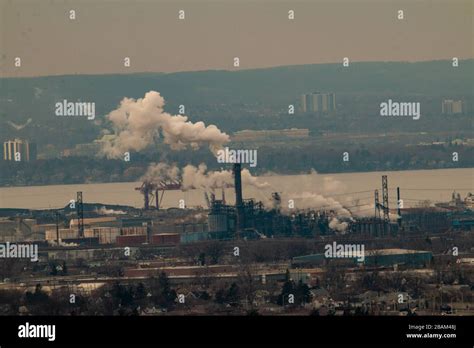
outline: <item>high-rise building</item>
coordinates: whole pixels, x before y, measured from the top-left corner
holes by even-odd
[[[301,111],[304,113],[308,112],[307,111],[307,104],[306,100],[307,96],[308,95],[304,94],[302,95],[301,96],[301,102],[300,107],[301,105]]]
[[[303,94],[302,97],[301,104],[302,108],[302,112],[306,113],[307,112],[311,112],[314,108],[314,104],[313,95],[311,94]]]
[[[328,109],[331,110],[336,110],[336,100],[335,93],[329,93],[328,96],[327,101],[328,99]]]
[[[329,113],[336,110],[336,97],[334,93],[326,93],[314,92],[310,94],[306,94],[302,95],[301,100],[301,109],[304,113],[308,112],[325,113]]]
[[[464,104],[462,100],[453,100],[449,99],[447,100],[443,100],[442,105],[442,113],[445,114],[451,115],[452,114],[461,114],[465,112],[466,112],[466,107],[465,102]]]
[[[31,161],[36,160],[36,156],[37,152],[35,143],[29,143],[28,141],[19,139],[14,139],[16,140],[11,140],[4,142],[3,147],[3,159],[9,161]]]

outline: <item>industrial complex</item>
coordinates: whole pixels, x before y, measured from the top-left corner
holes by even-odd
[[[281,192],[271,193],[270,204],[243,197],[242,164],[234,163],[232,169],[235,198],[232,205],[226,199],[224,191],[203,192],[207,207],[162,208],[162,200],[166,190],[183,190],[181,180],[146,180],[135,190],[143,196],[143,208],[137,208],[85,202],[81,191],[64,209],[48,210],[2,209],[0,224],[0,238],[4,245],[34,244],[39,246],[38,262],[22,264],[26,272],[14,273],[4,268],[0,290],[31,291],[39,286],[50,293],[74,291],[85,296],[103,296],[119,285],[132,287],[138,283],[151,291],[156,278],[164,277],[176,290],[176,297],[160,307],[167,308],[166,313],[215,313],[213,296],[221,303],[233,303],[230,310],[238,313],[255,310],[265,313],[305,312],[314,311],[322,315],[327,314],[366,312],[382,314],[406,313],[407,306],[385,306],[377,300],[402,290],[416,296],[418,313],[439,314],[446,311],[446,301],[455,302],[451,297],[431,297],[442,271],[454,267],[460,276],[443,285],[456,294],[458,313],[472,313],[472,289],[461,284],[472,280],[474,247],[471,236],[474,219],[471,195],[463,199],[457,194],[448,202],[434,206],[402,208],[401,204],[394,208],[388,206],[388,177],[383,175],[380,199],[378,189],[374,190],[373,216],[341,216],[333,209],[283,209]],[[368,308],[361,299],[366,279],[378,278],[390,283],[401,277],[405,283],[387,285],[372,301],[379,305]],[[308,292],[295,306],[282,305],[284,297],[292,295],[291,290],[286,295],[280,287],[292,284],[295,292],[304,290]],[[229,302],[218,297],[237,286],[242,297]],[[156,307],[150,303],[138,314],[149,315]],[[180,306],[179,293],[185,294],[186,307]],[[423,292],[411,283],[424,281]],[[397,188],[397,202],[401,201],[401,188]],[[243,292],[253,283],[251,294]],[[374,284],[366,285],[365,291],[373,289]],[[333,245],[333,254],[324,251]],[[339,223],[336,227],[332,222],[335,218]],[[25,304],[23,311],[30,311]]]

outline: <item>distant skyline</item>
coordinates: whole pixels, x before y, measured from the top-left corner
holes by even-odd
[[[139,0],[135,1],[82,1],[0,0],[0,75],[6,77],[40,76],[49,75],[133,73],[138,72],[171,72],[209,70],[238,70],[302,64],[339,63],[347,56],[351,62],[364,61],[419,61],[449,59],[457,56],[460,60],[474,58],[473,41],[473,0],[423,0],[417,1],[357,0],[272,1],[268,0],[160,1]],[[76,20],[69,20],[69,10],[76,10]],[[178,20],[178,10],[185,10],[185,20]],[[295,20],[288,20],[288,10],[295,10]],[[14,67],[15,56],[21,58],[21,68]],[[240,58],[240,68],[233,67],[234,56]],[[404,10],[404,20],[397,19],[397,10]],[[130,57],[131,67],[124,67],[124,57]]]

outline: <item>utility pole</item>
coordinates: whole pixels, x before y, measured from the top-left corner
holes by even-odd
[[[384,222],[388,223],[389,221],[389,215],[388,186],[388,180],[386,175],[383,175],[382,178],[382,191],[384,218]]]
[[[380,219],[380,207],[379,196],[379,192],[377,188],[374,193],[375,199],[375,217],[376,219]]]
[[[389,208],[388,187],[388,180],[386,175],[382,175],[382,188],[383,208],[383,222],[384,226],[383,231],[384,229],[384,235],[388,233],[390,227],[389,222],[390,222],[389,217]]]

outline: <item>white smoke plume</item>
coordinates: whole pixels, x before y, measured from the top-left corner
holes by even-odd
[[[155,164],[150,164],[146,172],[140,180],[143,181],[154,182],[158,182],[162,180],[176,180],[180,179],[180,169],[175,165],[170,165],[166,163],[159,163]]]
[[[107,209],[107,208],[103,206],[95,210],[95,212],[101,215],[123,215],[127,214],[126,212],[121,210]]]
[[[349,220],[355,217],[364,217],[373,216],[374,208],[373,197],[367,193],[362,197],[358,194],[353,196],[349,194],[343,194],[349,190],[346,184],[331,176],[317,173],[313,168],[308,175],[302,175],[298,181],[297,187],[294,187],[286,185],[281,188],[282,191],[281,196],[282,200],[281,209],[282,213],[288,214],[294,211],[288,207],[288,200],[293,200],[295,204],[294,210],[317,210],[334,211],[339,218]],[[269,210],[275,205],[271,198],[267,198],[262,201]],[[279,174],[270,173],[264,175],[271,177]],[[278,189],[274,188],[275,192]]]
[[[339,206],[345,207],[342,216],[347,217],[346,212],[355,217],[363,217],[372,216],[374,209],[374,204],[371,197],[368,201],[367,197],[361,198],[357,196],[346,195],[342,193],[347,191],[347,187],[345,184],[331,176],[324,175],[323,179],[322,188],[322,196],[329,196],[336,195],[337,199],[331,198],[333,201],[338,202],[336,211],[340,211]],[[320,175],[315,170],[311,170],[311,175]],[[332,205],[332,202],[328,203]]]
[[[156,138],[163,137],[163,141],[174,150],[181,150],[189,147],[196,149],[203,145],[207,145],[214,154],[226,143],[230,140],[229,136],[221,131],[214,125],[207,126],[202,122],[195,123],[188,121],[188,117],[183,115],[172,115],[163,111],[165,103],[164,98],[157,91],[148,91],[143,98],[136,99],[130,98],[124,98],[120,103],[119,107],[106,115],[113,125],[115,137],[105,140],[102,151],[108,158],[118,158],[123,156],[124,152],[144,150],[155,143]]]
[[[329,193],[336,193],[344,191],[347,187],[341,182],[331,176],[324,176],[323,181],[323,190],[326,194]],[[314,175],[318,175],[316,172]]]
[[[329,224],[329,228],[330,228],[335,231],[340,233],[343,234],[345,233],[348,227],[348,222],[341,222],[338,218],[334,217],[330,220]]]
[[[233,187],[234,183],[233,175],[231,170],[209,171],[208,172],[206,164],[201,164],[197,167],[192,165],[187,165],[181,169],[174,165],[170,165],[163,163],[151,164],[142,179],[143,181],[158,182],[162,180],[182,180],[182,189],[203,189],[211,191],[218,188]],[[241,173],[243,185],[247,185],[259,188],[264,188],[268,187],[268,183],[262,182],[256,177],[252,176],[248,169],[243,169]]]
[[[197,167],[190,165],[184,166],[182,175],[183,181],[183,186],[186,188],[200,188],[213,189],[223,187],[232,187],[234,183],[233,175],[231,170],[207,171],[207,167],[205,164],[201,164]],[[268,187],[268,183],[264,182],[263,183],[256,177],[252,176],[248,169],[241,170],[242,184],[259,188],[263,188]]]
[[[282,202],[287,202],[293,199],[296,209],[305,210],[310,209],[319,210],[332,211],[336,212],[338,216],[350,218],[351,214],[340,202],[335,199],[330,197],[326,197],[323,195],[311,192],[301,192],[303,193],[287,194],[282,194]],[[290,207],[282,205],[282,212],[291,212]]]
[[[214,171],[207,171],[207,167],[205,164],[201,164],[197,167],[192,165],[188,165],[183,168],[182,172],[183,186],[185,189],[192,188],[214,189],[222,187],[229,187],[233,186],[233,181],[232,172],[228,170]]]

